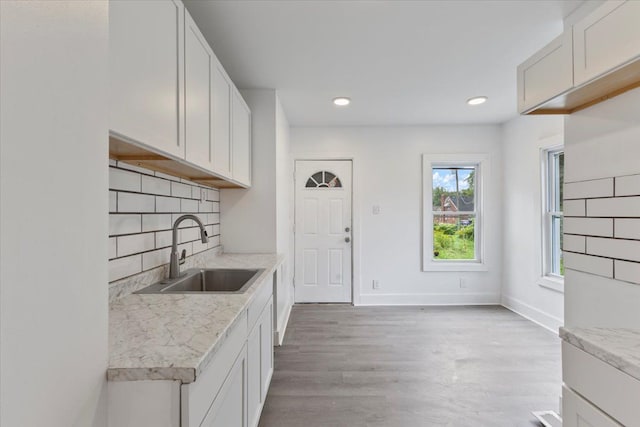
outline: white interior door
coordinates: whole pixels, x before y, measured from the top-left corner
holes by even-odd
[[[320,160],[308,161],[296,161],[295,178],[295,302],[351,302],[352,294],[352,226],[351,221],[352,199],[352,164],[350,160]]]

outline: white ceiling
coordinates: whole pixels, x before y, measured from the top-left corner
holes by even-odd
[[[472,123],[500,123],[516,116],[516,66],[562,32],[562,19],[580,4],[581,0],[422,1],[223,1],[185,0],[187,7],[227,71],[239,88],[276,88],[291,126],[390,125]],[[479,107],[468,107],[465,99],[477,95],[487,95],[490,101]],[[337,96],[352,97],[352,105],[338,109],[330,101]]]

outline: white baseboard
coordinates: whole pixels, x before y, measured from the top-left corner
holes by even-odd
[[[283,343],[291,312],[293,304],[293,301],[290,299],[287,303],[286,309],[285,309],[282,321],[279,318],[277,324],[280,325],[280,329],[274,331],[274,346],[281,346]]]
[[[364,306],[385,305],[391,306],[396,305],[417,305],[415,306],[426,305],[501,305],[500,295],[493,293],[469,293],[467,294],[370,294],[360,295],[359,303],[354,305]]]
[[[502,296],[502,306],[527,319],[541,326],[557,335],[560,327],[564,324],[563,319],[558,318],[525,303],[509,296]]]

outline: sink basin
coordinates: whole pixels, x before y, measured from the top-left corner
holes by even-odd
[[[186,294],[197,293],[201,294],[208,293],[243,293],[254,283],[257,278],[264,270],[262,269],[189,269],[178,278],[168,280],[154,284],[135,292],[139,294]]]

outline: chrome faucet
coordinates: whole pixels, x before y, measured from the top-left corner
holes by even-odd
[[[202,243],[206,243],[209,241],[208,236],[203,224],[197,216],[189,214],[183,215],[176,219],[173,226],[172,233],[172,246],[170,258],[170,269],[169,278],[172,279],[179,277],[180,273],[180,265],[185,262],[186,252],[184,249],[181,256],[179,259],[177,246],[178,236],[178,227],[181,222],[185,220],[190,219],[197,223],[200,229],[201,239]]]

